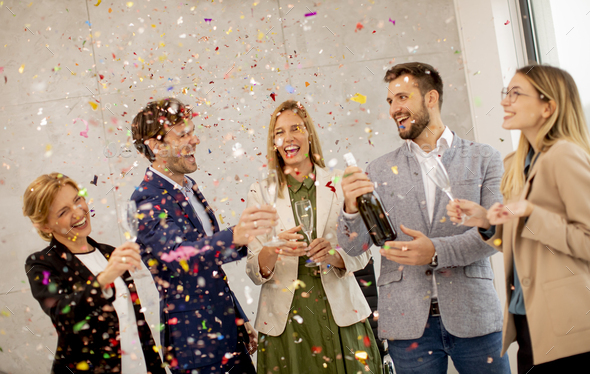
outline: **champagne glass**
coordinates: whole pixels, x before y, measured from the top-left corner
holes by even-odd
[[[304,200],[295,202],[295,211],[303,231],[306,235],[308,239],[308,243],[311,244],[312,240],[312,236],[314,225],[313,207],[310,200]],[[309,260],[305,264],[306,267],[311,267],[320,266],[320,263],[314,263]],[[309,251],[309,245],[307,250]]]
[[[138,210],[135,201],[131,200],[126,201],[123,207],[121,215],[121,225],[124,231],[125,239],[129,242],[134,242],[137,240],[138,232],[139,221],[138,216]],[[137,280],[146,277],[149,272],[142,268],[138,271],[133,271],[133,279]]]
[[[137,207],[135,201],[130,200],[125,203],[123,207],[121,225],[124,230],[125,239],[131,242],[135,242],[137,238],[138,234],[138,218]]]
[[[437,155],[433,155],[426,158],[421,164],[422,169],[423,169],[431,180],[444,192],[445,192],[451,201],[455,200],[451,190],[451,185],[449,177],[446,169]],[[462,213],[461,218],[462,220],[460,224],[461,226],[469,217],[464,213]]]
[[[275,170],[271,170],[267,168],[263,168],[260,173],[260,180],[259,182],[261,189],[262,196],[265,202],[275,208],[278,195],[279,184],[277,172]],[[262,245],[269,247],[277,247],[282,245],[286,243],[285,241],[280,239],[276,234],[275,228],[273,225],[271,233],[272,239]]]

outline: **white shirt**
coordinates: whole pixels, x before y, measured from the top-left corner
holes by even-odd
[[[442,157],[445,150],[449,148],[452,144],[454,136],[448,127],[445,126],[445,129],[436,144],[436,148],[430,152],[425,152],[412,140],[406,140],[409,151],[415,155],[419,164],[420,164],[428,157]],[[426,197],[426,205],[430,223],[432,223],[437,185],[436,185],[427,174],[427,170],[421,167],[423,184]],[[433,287],[432,298],[437,298],[437,287],[435,274],[433,271],[432,275]]]
[[[120,276],[115,281],[115,287],[116,297],[113,305],[119,321],[120,343],[121,353],[122,373],[128,374],[146,374],[147,370],[145,360],[137,327],[137,323],[133,306],[128,287]],[[88,253],[75,255],[95,276],[104,270],[108,264],[108,260],[104,256],[97,248],[93,251]],[[112,296],[113,290],[109,289],[102,292],[108,297]]]
[[[203,203],[198,200],[192,188],[194,184],[188,178],[184,178],[184,182],[185,186],[181,186],[177,183],[165,175],[158,171],[154,168],[150,166],[149,169],[172,184],[174,188],[180,190],[187,199],[192,207],[198,218],[207,236],[213,236],[213,227],[211,223],[209,215],[207,213]]]

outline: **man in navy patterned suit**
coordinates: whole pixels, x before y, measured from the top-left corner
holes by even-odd
[[[139,212],[139,233],[137,241],[141,248],[143,260],[153,273],[160,295],[160,318],[164,327],[161,332],[161,342],[165,361],[169,363],[173,373],[221,373],[256,373],[249,354],[256,349],[256,335],[228,284],[221,264],[236,261],[247,255],[247,245],[253,238],[269,231],[277,219],[275,208],[267,206],[246,209],[235,227],[220,231],[215,215],[193,180],[185,174],[198,170],[194,152],[199,140],[194,134],[195,127],[191,120],[190,109],[175,99],[170,98],[146,104],[133,120],[132,129],[135,147],[152,163],[131,199],[136,201]]]

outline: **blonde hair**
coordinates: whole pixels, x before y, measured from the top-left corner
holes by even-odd
[[[39,176],[27,188],[23,197],[23,215],[29,218],[37,230],[42,239],[46,241],[51,241],[52,235],[41,230],[42,226],[47,223],[50,208],[57,194],[63,186],[69,185],[79,191],[77,183],[70,178],[60,173],[52,173]]]
[[[287,100],[280,104],[274,111],[271,116],[268,132],[267,149],[268,168],[276,170],[281,188],[279,188],[278,195],[279,199],[283,197],[283,187],[288,180],[284,171],[285,164],[279,152],[275,147],[275,129],[278,116],[283,112],[289,110],[298,115],[302,120],[310,136],[310,160],[315,164],[323,168],[325,164],[319,139],[312,120],[305,108],[301,103],[293,100]]]
[[[542,100],[555,102],[555,110],[540,128],[535,143],[539,152],[545,152],[559,140],[567,140],[581,147],[590,156],[590,139],[576,83],[568,72],[555,67],[544,65],[523,66],[516,74],[522,74],[534,87],[538,92]],[[520,194],[525,185],[524,167],[525,161],[531,145],[525,136],[521,134],[519,144],[511,164],[504,174],[501,184],[501,192],[507,200]]]

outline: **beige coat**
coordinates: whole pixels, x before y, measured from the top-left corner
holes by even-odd
[[[329,241],[342,257],[347,270],[334,268],[326,274],[321,273],[321,280],[336,323],[342,327],[354,324],[368,317],[372,312],[352,272],[363,269],[370,259],[370,250],[357,257],[348,256],[337,244],[336,229],[338,215],[342,208],[343,196],[340,183],[330,183],[336,188],[336,192],[326,185],[335,177],[342,178],[342,171],[329,171],[316,166],[316,185],[317,237],[322,237]],[[270,235],[258,237],[250,244],[246,271],[254,283],[262,286],[255,324],[255,328],[262,333],[273,336],[280,336],[285,328],[294,295],[292,291],[297,277],[298,257],[279,255],[274,271],[268,278],[262,278],[260,271],[258,256],[263,247],[262,243],[270,239]],[[288,186],[283,189],[283,198],[278,200],[276,206],[280,220],[275,229],[279,232],[295,227],[295,221],[289,197]],[[247,207],[259,204],[264,204],[258,183],[254,183],[249,189]]]
[[[504,254],[507,302],[505,308],[503,335],[503,354],[516,338],[514,319],[508,311],[513,275],[513,261],[515,261],[518,275],[522,286],[532,345],[533,355],[535,365],[590,351],[590,165],[587,154],[579,147],[570,142],[562,140],[540,155],[531,171],[522,193],[515,201],[526,199],[536,205],[525,226],[523,217],[497,226],[495,236],[486,242],[493,246],[496,239],[502,238],[501,246],[494,246]],[[513,160],[514,152],[505,158],[506,171]]]

